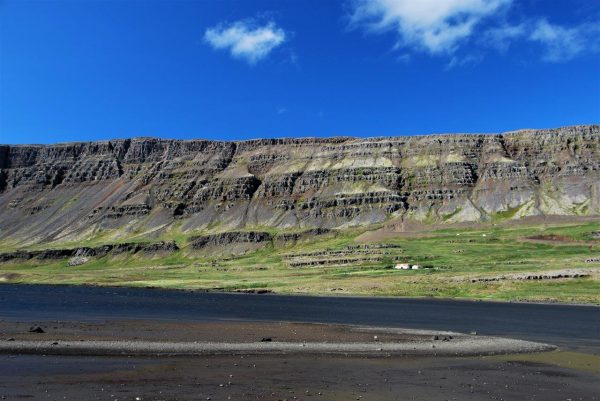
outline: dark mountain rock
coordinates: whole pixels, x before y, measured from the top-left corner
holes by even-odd
[[[232,244],[249,243],[257,243],[266,242],[271,240],[271,235],[266,232],[258,232],[251,231],[247,232],[228,232],[210,235],[193,237],[191,240],[191,245],[193,249],[200,249],[209,246],[224,246]]]
[[[41,260],[56,260],[65,259],[73,257],[78,258],[101,257],[108,254],[115,255],[127,253],[128,254],[135,254],[141,252],[145,254],[152,254],[162,252],[174,252],[180,249],[174,241],[162,241],[154,243],[132,243],[110,244],[93,248],[85,247],[69,249],[49,249],[37,251],[26,251],[22,250],[8,253],[0,253],[0,262],[7,262],[16,260],[23,261],[35,258]]]
[[[292,233],[284,233],[277,236],[276,239],[277,241],[286,242],[290,242],[309,239],[314,239],[315,236],[325,235],[330,233],[331,231],[330,229],[320,228],[306,230],[305,231]]]
[[[541,130],[523,130],[500,134],[466,134],[365,138],[288,138],[230,142],[199,140],[182,141],[147,138],[47,145],[0,145],[0,238],[18,246],[85,239],[95,230],[114,230],[116,236],[126,241],[129,232],[143,233],[176,228],[185,232],[198,230],[243,232],[261,226],[288,229],[334,228],[367,225],[395,219],[428,223],[481,221],[543,215],[598,215],[600,211],[600,124]]]

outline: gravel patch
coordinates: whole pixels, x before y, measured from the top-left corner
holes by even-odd
[[[194,355],[245,354],[259,355],[264,354],[350,354],[380,356],[394,355],[441,356],[464,356],[538,352],[556,349],[553,345],[498,337],[476,336],[466,336],[445,341],[440,339],[428,341],[392,343],[327,343],[261,342],[235,343],[205,342],[163,342],[141,341],[38,341],[8,340],[0,342],[0,353],[9,354],[66,355],[92,355],[96,356],[117,355],[139,356],[144,355],[163,356]]]

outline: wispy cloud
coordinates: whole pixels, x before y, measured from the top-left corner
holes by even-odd
[[[454,56],[450,59],[449,63],[446,65],[445,70],[451,70],[451,69],[467,65],[479,63],[482,59],[482,56],[478,54],[469,54],[462,57]]]
[[[520,40],[537,43],[542,46],[542,60],[550,62],[561,62],[568,61],[582,54],[597,52],[600,48],[599,36],[600,38],[600,24],[585,23],[575,26],[568,27],[550,23],[544,18],[537,18],[514,26],[506,25],[490,29],[483,34],[483,41],[505,53],[510,45]]]
[[[423,52],[434,55],[443,55],[450,59],[447,69],[467,64],[475,63],[482,59],[482,51],[493,49],[505,53],[516,42],[540,45],[542,51],[541,60],[549,62],[561,62],[570,60],[580,55],[600,51],[600,23],[584,23],[573,26],[566,26],[553,24],[543,17],[535,17],[515,22],[507,21],[507,10],[514,4],[512,0],[350,0],[351,10],[350,19],[351,27],[359,27],[373,33],[393,32],[397,35],[394,48],[403,50],[402,61],[411,60],[407,52]]]
[[[573,27],[565,27],[549,23],[546,19],[540,19],[535,24],[527,40],[539,42],[544,48],[544,60],[554,62],[568,61],[581,54],[587,52],[597,52],[600,48],[600,43],[598,38],[600,37],[600,24],[584,24]]]
[[[350,23],[354,26],[362,26],[373,32],[387,32],[392,31],[397,33],[396,47],[405,47],[414,48],[434,54],[444,53],[449,54],[455,52],[462,42],[473,34],[476,26],[485,18],[501,11],[503,7],[511,4],[512,0],[402,0],[356,0],[351,3],[353,7]]]
[[[260,26],[251,20],[243,20],[227,24],[220,24],[214,27],[207,29],[204,36],[204,40],[215,49],[224,50],[228,50],[232,57],[244,60],[251,64],[254,64],[268,56],[271,51],[285,42],[286,38],[286,33],[272,21]]]
[[[522,23],[521,24],[513,25],[504,24],[500,26],[488,29],[481,37],[483,45],[488,45],[494,47],[502,52],[506,52],[513,41],[520,38],[526,34],[526,24]]]

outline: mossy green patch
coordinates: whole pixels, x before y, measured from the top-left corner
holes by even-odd
[[[504,355],[485,357],[486,359],[515,362],[530,362],[553,365],[565,368],[588,372],[600,375],[600,356],[598,355],[566,351],[554,351],[552,352],[535,353],[527,354]]]
[[[497,212],[493,217],[494,220],[505,220],[514,218],[524,205],[520,205],[515,207],[510,207],[503,211]]]
[[[462,209],[461,207],[457,207],[455,210],[450,213],[446,214],[443,214],[442,217],[443,221],[448,221],[462,211]]]

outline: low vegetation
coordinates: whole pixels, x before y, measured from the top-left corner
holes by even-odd
[[[177,241],[180,249],[173,253],[157,255],[125,254],[90,258],[88,262],[78,266],[69,266],[67,259],[44,261],[35,259],[0,263],[0,281],[16,283],[86,284],[120,286],[132,286],[231,291],[271,291],[279,293],[340,294],[421,297],[438,297],[522,301],[552,301],[586,303],[600,303],[600,246],[600,240],[594,233],[600,231],[600,221],[577,224],[534,225],[525,226],[493,225],[477,228],[452,228],[407,234],[386,233],[376,240],[377,236],[365,236],[365,231],[342,231],[289,243],[267,242],[242,254],[235,255],[235,246],[226,246],[219,250],[194,250],[188,245],[189,237],[173,233],[168,237]],[[422,266],[417,270],[394,270],[395,262],[405,262]],[[317,266],[293,268],[291,261],[321,260]],[[539,272],[553,273],[540,279]]]

